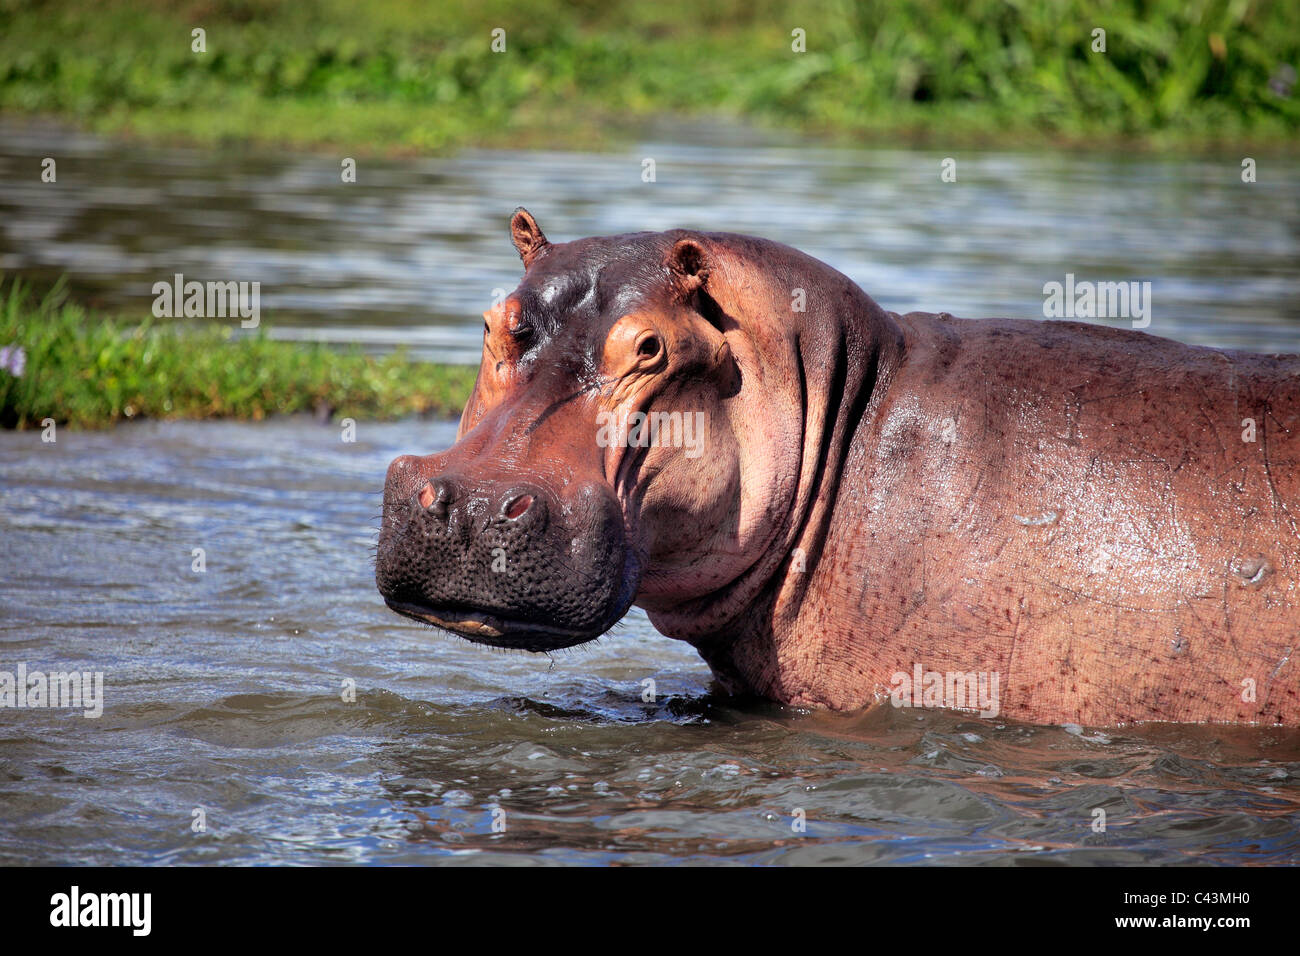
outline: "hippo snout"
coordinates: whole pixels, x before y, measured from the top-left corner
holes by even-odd
[[[480,643],[531,650],[551,650],[594,639],[615,623],[630,605],[635,589],[624,538],[621,510],[615,497],[597,482],[579,482],[554,488],[536,480],[460,469],[438,457],[402,456],[391,464],[386,484],[383,520],[376,561],[376,584],[390,607],[404,615],[438,626]]]

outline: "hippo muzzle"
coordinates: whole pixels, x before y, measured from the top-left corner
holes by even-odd
[[[392,610],[484,644],[535,651],[558,649],[591,640],[607,630],[628,609],[635,588],[624,541],[622,515],[615,496],[593,480],[552,488],[540,481],[495,477],[443,455],[399,457],[390,465],[385,486],[383,518],[376,563],[377,587]]]

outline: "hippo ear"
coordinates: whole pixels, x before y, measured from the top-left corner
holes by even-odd
[[[534,218],[525,208],[519,207],[514,212],[510,225],[513,242],[520,255],[526,271],[541,252],[549,246],[549,242]]]
[[[711,269],[709,257],[700,243],[694,239],[684,238],[678,240],[670,250],[666,262],[678,291],[683,297],[688,296],[706,284]]]

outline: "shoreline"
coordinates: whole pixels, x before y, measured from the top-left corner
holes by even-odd
[[[0,427],[13,430],[40,429],[50,418],[59,426],[86,429],[106,428],[125,421],[227,419],[257,421],[280,415],[309,414],[320,420],[390,420],[409,416],[458,417],[477,375],[478,367],[411,360],[402,349],[381,356],[321,344],[273,340],[261,328],[256,335],[238,335],[233,328],[198,328],[94,312],[66,299],[66,282],[61,282],[38,300],[20,278],[0,282]]]
[[[1163,131],[1146,135],[1116,134],[1103,129],[1047,130],[1026,126],[999,126],[996,118],[969,120],[957,127],[903,122],[859,128],[799,127],[731,115],[658,113],[633,118],[615,117],[597,133],[560,135],[549,125],[464,140],[432,150],[396,141],[356,143],[330,138],[287,139],[276,132],[233,137],[183,129],[182,117],[147,129],[68,113],[18,112],[0,106],[0,123],[28,129],[42,128],[98,138],[108,142],[166,149],[201,150],[222,146],[271,155],[289,150],[301,155],[390,160],[453,157],[468,151],[545,151],[613,154],[678,130],[693,131],[705,126],[750,135],[777,144],[798,137],[800,145],[826,149],[1002,152],[1057,151],[1099,155],[1123,154],[1155,159],[1164,157],[1213,159],[1249,155],[1268,157],[1291,156],[1300,142],[1300,132],[1256,134],[1217,131],[1211,135]]]

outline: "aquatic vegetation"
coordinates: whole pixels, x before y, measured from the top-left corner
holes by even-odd
[[[381,357],[322,345],[275,341],[262,330],[249,336],[234,329],[97,315],[68,300],[63,282],[39,298],[19,279],[0,284],[0,341],[9,350],[4,369],[0,367],[0,427],[39,428],[46,418],[80,427],[98,427],[138,418],[230,418],[259,420],[271,415],[305,412],[338,417],[389,418],[410,414],[457,415],[472,387],[476,368],[412,361],[400,350]]]

